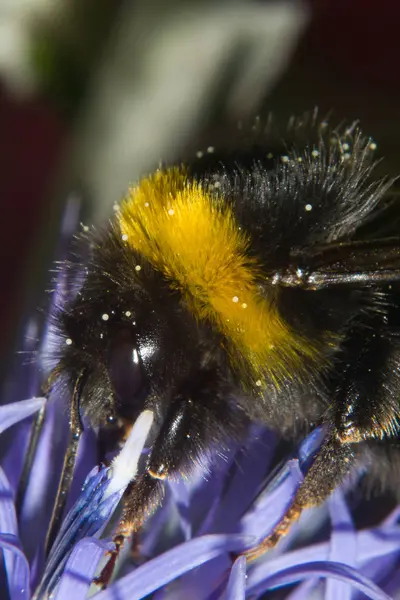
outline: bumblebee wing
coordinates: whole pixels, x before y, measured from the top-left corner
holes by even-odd
[[[291,267],[274,275],[274,282],[285,286],[316,290],[332,286],[347,285],[368,286],[393,282],[400,280],[400,237],[390,237],[390,238],[344,242],[313,246],[305,249],[293,251],[291,255]]]

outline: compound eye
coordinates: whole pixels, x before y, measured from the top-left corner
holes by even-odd
[[[136,400],[140,400],[144,392],[145,384],[145,377],[141,358],[131,333],[123,330],[117,333],[114,337],[110,348],[109,359],[109,375],[118,403],[127,407],[130,405],[133,409]]]

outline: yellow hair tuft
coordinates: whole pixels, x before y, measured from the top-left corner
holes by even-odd
[[[197,182],[189,179],[184,169],[173,168],[163,171],[158,171],[131,189],[127,198],[122,202],[118,217],[122,235],[127,245],[139,252],[180,290],[189,308],[197,319],[210,321],[225,337],[232,365],[250,385],[263,387],[271,380],[277,385],[304,364],[304,358],[317,359],[317,351],[288,327],[278,313],[274,289],[266,296],[265,290],[260,290],[262,271],[256,260],[248,256],[249,238],[239,227],[230,206],[210,194]]]

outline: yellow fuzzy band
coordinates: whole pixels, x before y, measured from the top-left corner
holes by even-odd
[[[249,385],[263,387],[271,380],[277,385],[303,365],[305,357],[316,359],[316,351],[303,339],[294,333],[279,316],[273,288],[268,297],[259,287],[262,277],[261,267],[247,253],[250,241],[247,235],[241,231],[229,205],[211,195],[196,182],[189,179],[183,169],[174,168],[156,173],[141,181],[137,187],[131,188],[127,197],[122,203],[118,216],[121,234],[127,245],[139,252],[158,270],[164,274],[181,293],[188,307],[197,319],[209,321],[225,336],[227,349],[233,366]]]

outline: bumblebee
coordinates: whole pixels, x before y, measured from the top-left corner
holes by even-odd
[[[376,144],[355,126],[334,128],[314,116],[292,120],[285,134],[285,143],[259,131],[248,144],[220,154],[212,148],[188,164],[161,168],[134,184],[105,229],[84,234],[88,254],[83,280],[75,297],[53,315],[59,341],[49,385],[66,385],[71,397],[71,435],[48,542],[51,546],[63,508],[84,418],[94,429],[133,424],[144,409],[151,409],[155,416],[151,447],[144,469],[126,493],[120,529],[126,535],[138,529],[162,499],[163,480],[179,473],[186,475],[200,458],[226,440],[243,438],[249,422],[259,420],[294,442],[322,423],[326,427],[327,435],[292,503],[273,533],[247,555],[250,560],[276,544],[305,508],[322,504],[358,462],[369,460],[373,479],[395,490],[400,460],[399,430],[400,426],[400,241],[395,201],[389,201],[392,179],[376,180],[374,173]],[[65,263],[62,270],[76,269],[76,265]]]

